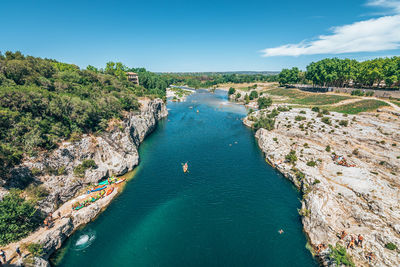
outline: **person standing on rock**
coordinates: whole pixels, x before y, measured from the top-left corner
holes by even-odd
[[[19,247],[16,248],[16,252],[20,258],[22,255]]]
[[[6,254],[4,250],[2,249],[0,249],[0,256],[2,257],[4,265],[6,262],[7,264],[6,258]]]
[[[359,245],[362,249],[363,245],[362,247],[363,237],[363,235],[362,237],[360,233],[358,236],[358,240],[357,245]]]
[[[354,246],[355,240],[354,236],[351,236],[351,239],[348,245],[347,246],[347,250],[349,248],[353,248],[354,250]]]

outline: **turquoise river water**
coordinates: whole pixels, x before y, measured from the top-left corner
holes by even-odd
[[[182,103],[168,102],[169,116],[159,123],[158,127],[140,147],[141,162],[133,179],[129,181],[124,191],[96,220],[74,234],[53,258],[53,264],[59,266],[243,266],[318,266],[305,246],[306,240],[297,210],[300,206],[299,194],[290,182],[268,165],[256,143],[253,131],[244,126],[241,121],[247,112],[244,107],[227,101],[226,92],[218,91],[214,94],[200,90]],[[188,161],[189,173],[183,173],[181,164]],[[283,235],[277,232],[283,228]]]

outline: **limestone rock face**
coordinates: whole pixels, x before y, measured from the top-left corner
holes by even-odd
[[[400,255],[398,251],[385,248],[386,243],[393,243],[400,247],[400,136],[400,120],[394,113],[366,113],[346,116],[333,112],[323,117],[329,117],[331,124],[323,123],[316,113],[308,109],[294,108],[289,111],[280,113],[276,118],[275,129],[271,131],[260,129],[255,133],[259,146],[264,153],[267,161],[295,184],[303,194],[301,214],[304,229],[312,246],[326,244],[347,246],[351,235],[355,237],[360,233],[364,238],[363,246],[347,250],[357,266],[400,266]],[[352,167],[343,166],[332,160],[333,153],[343,156]],[[329,248],[320,255],[323,265],[335,265],[329,257]],[[294,165],[286,161],[285,156],[292,150],[296,152],[297,160]],[[370,264],[364,255],[372,251],[377,257]],[[345,240],[340,240],[336,235],[344,229],[348,234]],[[250,127],[253,122],[247,117],[243,122]],[[251,115],[255,118],[265,111],[259,111]],[[340,125],[341,120],[347,120],[348,126]],[[305,119],[294,119],[300,115]]]
[[[53,211],[56,207],[70,199],[74,196],[87,185],[96,183],[103,178],[112,175],[121,175],[133,169],[139,163],[138,147],[145,137],[155,129],[158,120],[168,115],[166,107],[163,101],[159,99],[153,100],[144,100],[140,101],[141,105],[140,111],[128,113],[122,121],[110,126],[108,130],[98,136],[90,135],[83,135],[79,141],[69,142],[62,143],[57,149],[46,154],[41,155],[35,158],[29,158],[22,164],[13,170],[14,177],[10,179],[16,183],[21,180],[35,179],[49,190],[50,195],[39,203],[41,209],[45,212]],[[87,169],[83,175],[78,175],[74,174],[74,169],[85,160],[94,160],[97,167]],[[28,177],[29,175],[33,176],[31,172],[32,169],[39,170],[42,174],[35,177]]]
[[[139,162],[138,147],[145,137],[156,128],[158,120],[168,115],[165,103],[159,99],[153,100],[141,100],[141,111],[126,114],[125,118],[116,125],[111,125],[107,131],[98,136],[84,135],[79,141],[62,143],[57,149],[48,154],[28,159],[12,172],[16,175],[12,179],[15,183],[19,183],[18,179],[37,179],[51,192],[48,197],[39,203],[39,207],[45,212],[54,211],[55,224],[49,229],[41,228],[24,239],[10,245],[5,249],[9,255],[14,252],[16,247],[26,243],[40,243],[43,247],[43,258],[33,257],[35,266],[47,267],[51,265],[47,260],[77,228],[93,220],[112,200],[119,193],[117,188],[111,194],[78,211],[71,211],[71,205],[85,195],[77,198],[73,198],[78,192],[83,190],[85,186],[92,184],[109,175],[121,175],[133,169]],[[86,170],[83,176],[74,175],[74,169],[86,159],[94,160],[97,166]],[[59,174],[47,174],[35,177],[31,174],[32,167],[44,173],[49,169],[56,170],[64,170]],[[0,196],[8,193],[6,189],[0,187]],[[15,262],[17,267],[23,263]],[[59,212],[62,216],[57,218]]]

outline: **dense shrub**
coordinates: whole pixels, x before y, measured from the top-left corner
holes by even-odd
[[[353,90],[351,93],[351,95],[360,96],[364,96],[364,92],[360,90],[356,89],[358,90]]]
[[[318,107],[312,107],[312,109],[311,110],[318,113],[320,112],[320,108]]]
[[[275,119],[270,118],[266,116],[261,116],[263,117],[258,118],[256,122],[253,125],[253,129],[257,130],[261,128],[263,128],[269,130],[269,131],[274,129],[275,123]]]
[[[329,117],[323,117],[322,116],[321,121],[326,124],[331,125],[331,121]]]
[[[18,52],[6,52],[0,59],[0,176],[7,178],[8,170],[13,166],[20,163],[24,154],[35,155],[38,151],[53,149],[62,141],[74,135],[78,136],[83,133],[92,133],[105,130],[109,119],[122,117],[125,112],[139,109],[138,96],[164,97],[167,81],[162,76],[148,72],[144,69],[129,69],[121,63],[108,62],[104,71],[100,71],[93,67],[83,70],[76,66],[47,59],[25,56]],[[139,74],[140,86],[133,84],[126,79],[125,71],[135,71]]]
[[[390,250],[396,250],[397,248],[396,244],[390,242],[386,244],[385,243],[385,247]]]
[[[298,116],[295,117],[295,121],[299,121],[306,120],[306,117],[298,115]]]
[[[258,94],[257,91],[254,90],[250,92],[249,99],[252,100],[258,98]]]
[[[264,97],[259,97],[257,101],[259,109],[264,109],[270,107],[272,104],[272,100],[269,96],[268,98]]]
[[[316,166],[316,162],[314,161],[309,161],[305,164],[307,164],[307,166],[314,167]]]
[[[236,88],[230,87],[228,91],[229,96],[230,95],[234,94],[236,90],[234,89]]]
[[[354,267],[355,265],[350,255],[348,254],[347,253],[346,248],[340,245],[341,244],[336,244],[336,248],[331,245],[329,245],[330,251],[329,257],[333,260],[334,260],[338,267],[342,265]]]
[[[29,250],[28,251],[31,255],[35,257],[39,257],[43,255],[43,245],[42,245],[38,243],[28,243],[23,245],[23,249]]]
[[[84,177],[86,170],[92,168],[97,168],[97,166],[94,160],[90,159],[88,160],[84,160],[81,164],[77,165],[74,169],[74,175],[78,177]]]
[[[286,160],[290,163],[294,164],[297,160],[296,152],[295,150],[291,150],[285,157]]]
[[[284,106],[278,106],[277,110],[281,112],[285,112],[290,110],[288,107]]]
[[[26,236],[38,226],[41,220],[40,213],[35,209],[34,205],[30,202],[25,200],[19,196],[18,191],[12,191],[6,195],[0,203],[0,245],[4,245],[8,243],[16,241]]]

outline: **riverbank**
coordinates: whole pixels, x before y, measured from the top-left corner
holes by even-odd
[[[163,120],[152,135],[140,147],[141,162],[134,180],[126,185],[125,192],[117,198],[98,219],[76,232],[63,246],[57,266],[200,266],[317,266],[305,247],[306,241],[297,212],[300,207],[299,195],[288,180],[284,178],[266,164],[255,141],[252,131],[242,125],[241,119],[248,113],[243,106],[228,102],[226,93],[217,90],[212,93],[205,90],[198,90],[184,102],[168,102],[168,120]],[[183,173],[181,163],[189,164],[189,172]],[[88,236],[94,240],[83,244]],[[285,233],[280,235],[278,229],[284,229]]]
[[[120,185],[109,195],[78,211],[71,211],[72,202],[79,200],[89,186],[95,184],[102,179],[114,175],[121,176],[132,170],[139,162],[138,147],[145,137],[156,128],[158,120],[168,115],[165,103],[159,99],[140,99],[140,111],[128,113],[123,120],[111,122],[106,132],[98,136],[83,135],[78,141],[65,142],[50,154],[40,155],[35,158],[28,159],[14,170],[15,179],[22,179],[17,175],[23,170],[37,169],[41,174],[31,178],[42,184],[50,194],[38,203],[38,208],[45,213],[53,212],[53,217],[61,213],[61,217],[56,220],[54,226],[48,230],[41,228],[18,242],[8,245],[5,250],[9,259],[13,258],[17,246],[22,248],[24,243],[39,243],[43,248],[42,258],[35,258],[37,266],[48,266],[47,259],[56,249],[60,248],[65,239],[69,237],[75,230],[94,219],[115,197],[122,189]],[[76,169],[89,159],[95,163],[95,167],[90,168],[78,173]],[[63,168],[63,174],[44,173],[49,167],[56,169]],[[11,264],[20,264],[15,257]],[[23,254],[28,255],[24,250]]]
[[[166,89],[166,94],[167,98],[174,102],[181,102],[186,101],[187,96],[188,96],[194,93],[195,91],[195,89],[191,89],[184,87],[178,87],[174,86]]]
[[[259,129],[255,134],[259,146],[264,153],[267,162],[295,184],[303,194],[302,207],[299,213],[302,217],[304,229],[313,248],[321,244],[327,245],[318,255],[323,264],[333,265],[335,260],[328,245],[347,247],[352,236],[356,238],[359,234],[364,238],[363,245],[347,249],[347,253],[356,266],[400,266],[399,248],[400,244],[400,216],[399,209],[400,197],[399,192],[400,188],[399,175],[400,147],[398,130],[400,126],[399,118],[395,110],[389,106],[379,112],[374,111],[351,115],[333,112],[314,112],[307,108],[280,109],[287,111],[280,112],[275,119],[275,130]],[[244,119],[244,123],[249,127],[264,113],[270,112],[275,106],[268,109],[253,113]],[[372,251],[373,255],[371,263],[365,256]],[[343,230],[347,235],[344,239],[337,238]]]

